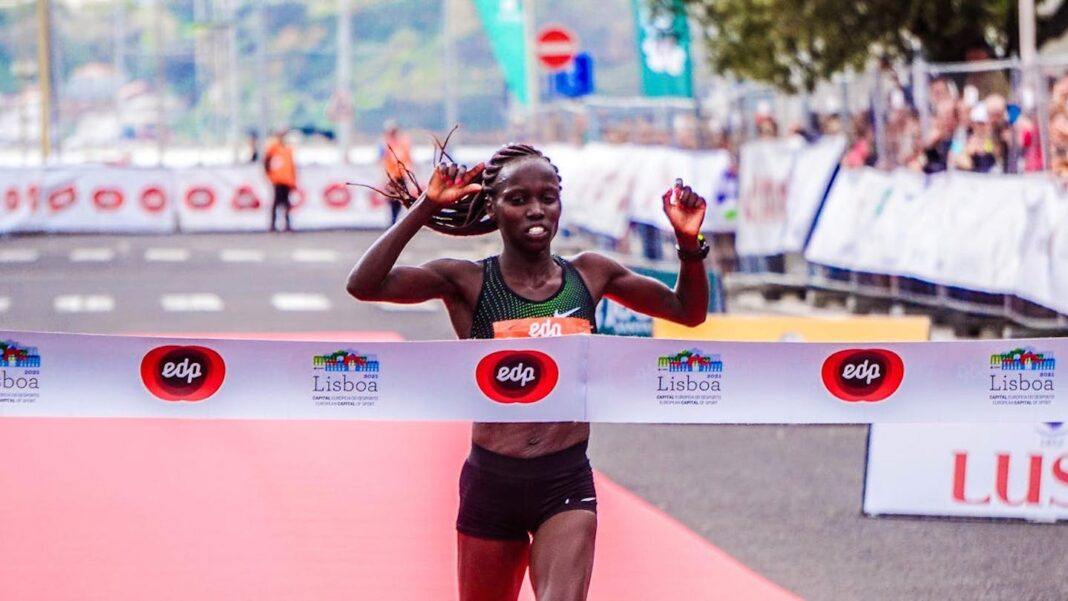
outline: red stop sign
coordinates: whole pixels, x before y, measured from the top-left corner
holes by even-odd
[[[542,67],[550,71],[561,71],[571,64],[579,46],[579,37],[569,29],[560,25],[548,25],[541,29],[536,37],[536,55]]]

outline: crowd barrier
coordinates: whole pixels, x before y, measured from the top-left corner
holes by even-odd
[[[740,153],[738,215],[736,250],[739,255],[756,256],[767,256],[803,250],[827,189],[830,184],[845,148],[845,138],[838,136],[828,136],[813,144],[791,139],[759,140],[743,145]]]
[[[4,195],[0,212],[0,233],[42,232],[143,233],[164,233],[176,231],[262,231],[268,227],[273,191],[259,165],[224,167],[149,168],[81,165],[48,168],[0,169],[0,194]],[[373,184],[382,178],[374,166],[330,166],[312,165],[301,168],[300,187],[291,195],[293,228],[300,229],[355,227],[383,227],[389,224],[388,205],[364,188],[345,185],[349,181],[366,181]]]
[[[1068,312],[1068,200],[1054,181],[1041,176],[999,175],[952,172],[926,176],[909,171],[885,172],[868,168],[840,171],[831,188],[803,257],[810,263],[858,273],[895,276],[925,283],[994,295],[1013,295],[1064,314]]]
[[[30,232],[155,233],[213,231],[262,231],[268,227],[273,192],[259,164],[236,166],[148,168],[95,165],[60,166],[41,168],[0,168],[0,234]],[[617,239],[623,238],[632,223],[645,223],[670,231],[661,206],[661,196],[679,176],[704,195],[718,186],[731,164],[726,151],[686,151],[664,147],[594,144],[583,146],[549,145],[542,148],[559,168],[566,193],[561,225]],[[299,186],[292,198],[292,226],[298,230],[330,228],[380,228],[389,225],[388,203],[365,187],[345,185],[353,181],[381,188],[385,179],[377,163],[343,165],[307,165],[299,168]],[[712,229],[732,213],[731,199],[713,204],[705,223]],[[489,159],[486,149],[456,149],[455,159],[470,164]],[[423,161],[413,169],[422,181],[429,172],[429,163]]]
[[[426,342],[291,342],[0,332],[0,417],[148,417],[177,418],[449,420],[504,422],[753,423],[1027,422],[1068,421],[1068,402],[1055,360],[1068,352],[1067,339],[1002,340],[942,343],[801,343],[713,342],[598,336]]]
[[[1061,422],[1031,424],[873,424],[871,428],[862,510],[868,515],[910,515],[1025,519],[1042,522],[1068,521],[1068,427]]]

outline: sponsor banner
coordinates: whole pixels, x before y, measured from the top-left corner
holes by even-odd
[[[1062,422],[1033,424],[1021,423],[981,424],[874,424],[871,429],[863,509],[869,515],[892,514],[971,517],[1016,518],[1047,522],[1068,520],[1068,426]]]
[[[679,97],[693,97],[693,83],[690,36],[685,8],[681,0],[653,4],[639,0],[632,0],[638,55],[640,59],[643,95],[651,97],[674,96]]]
[[[265,231],[268,227],[270,211],[273,200],[273,189],[268,183],[261,167],[257,165],[184,169],[176,176],[178,197],[176,205],[179,227],[186,232],[211,231]]]
[[[40,184],[41,174],[39,170],[32,168],[0,168],[0,234],[10,233],[20,231],[32,231],[36,226],[36,218],[40,195]]]
[[[599,334],[621,336],[653,337],[653,318],[634,311],[610,299],[605,298],[597,305],[596,320]]]
[[[595,143],[587,145],[578,152],[556,152],[550,156],[559,169],[563,187],[562,226],[575,227],[597,234],[619,239],[625,236],[630,223],[629,214],[633,196],[632,191],[640,169],[635,168],[646,151],[636,146],[621,146]],[[632,152],[627,159],[628,150]]]
[[[559,169],[564,188],[564,201],[561,224],[617,239],[625,237],[631,222],[647,223],[668,232],[672,229],[662,209],[662,196],[673,184],[679,177],[710,202],[703,229],[707,231],[729,230],[734,224],[725,222],[734,217],[732,199],[725,199],[716,206],[714,202],[730,165],[729,154],[724,151],[688,151],[661,147],[592,143],[581,147],[554,145],[546,148],[545,152]]]
[[[676,178],[680,178],[707,201],[708,207],[702,229],[706,231],[721,230],[724,225],[721,221],[725,218],[715,201],[723,178],[730,165],[730,155],[724,151],[690,151],[654,148],[649,153],[637,175],[632,191],[630,211],[631,220],[655,226],[668,233],[674,231],[663,210],[662,195],[673,185]]]
[[[189,339],[0,332],[0,416],[426,420],[535,421],[580,421],[584,419],[583,358],[587,341],[582,337],[563,337],[539,340],[488,340],[475,345],[460,341],[418,343],[310,342]]]
[[[43,169],[0,169],[0,233],[35,231],[235,231],[267,230],[274,193],[259,165],[149,169],[94,165]],[[564,185],[564,205],[560,224],[616,239],[624,238],[632,222],[649,223],[667,231],[671,229],[662,210],[661,196],[679,176],[711,202],[704,228],[708,232],[734,228],[734,200],[721,194],[731,194],[728,175],[729,157],[725,151],[686,151],[663,147],[593,143],[580,147],[556,143],[542,148],[558,168]],[[389,206],[380,196],[361,186],[344,186],[347,181],[382,187],[385,179],[378,164],[371,162],[352,165],[309,165],[298,168],[298,189],[291,195],[293,228],[299,230],[331,228],[377,228],[389,225]],[[494,149],[457,147],[451,155],[469,165],[488,160]],[[424,182],[430,165],[421,162],[413,169]]]
[[[529,105],[529,92],[527,88],[527,60],[526,37],[524,33],[524,11],[523,0],[513,0],[506,3],[492,0],[475,0],[474,4],[477,10],[494,55],[503,74],[508,89],[521,104]]]
[[[1021,253],[1015,256],[1019,261],[1014,290],[1018,296],[1068,315],[1068,198],[1057,193],[1055,187],[1044,181],[1046,193],[1041,202],[1032,202],[1027,205],[1027,224],[1022,234]]]
[[[717,315],[709,314],[704,323],[695,327],[689,327],[660,319],[654,319],[653,334],[656,338],[699,340],[813,342],[861,342],[874,341],[891,342],[920,341],[929,339],[930,318],[926,316],[906,316],[902,317],[872,316],[837,318],[821,318],[772,315]]]
[[[165,233],[174,230],[175,219],[172,207],[174,194],[172,172],[162,169],[87,166],[20,171],[15,178],[7,179],[0,175],[0,183],[4,197],[0,227],[7,231]]]
[[[376,165],[345,166],[329,166],[315,165],[301,168],[299,172],[299,186],[291,195],[291,219],[293,228],[299,230],[334,228],[384,228],[390,226],[390,213],[387,201],[379,195],[362,186],[349,186],[346,182],[376,182],[384,177]],[[268,206],[273,200],[273,192],[267,200]]]
[[[740,255],[763,256],[802,251],[845,147],[845,140],[841,137],[828,137],[810,145],[791,139],[753,141],[743,145],[740,154],[737,249]]]
[[[738,230],[738,176],[736,168],[729,168],[721,173],[715,187],[712,196],[708,198],[708,210],[705,221],[705,231],[716,233],[732,233]]]
[[[470,420],[495,422],[566,421],[654,423],[776,423],[1013,422],[1068,421],[1068,402],[1056,363],[1068,350],[1068,339],[934,343],[749,343],[585,336],[434,342],[294,342],[165,338],[0,332],[0,415],[18,417],[141,417],[430,420]]]
[[[856,271],[910,277],[938,284],[991,293],[1014,294],[1063,313],[1068,311],[1068,234],[1068,201],[1047,178],[1031,176],[1007,176],[952,172],[925,177],[905,170],[889,174],[866,168],[841,172],[836,178],[804,256],[810,262]]]
[[[782,250],[786,252],[798,252],[804,249],[823,200],[845,150],[846,140],[841,136],[825,136],[815,143],[807,145],[800,150],[794,162],[788,186],[786,202],[786,219],[782,241]]]

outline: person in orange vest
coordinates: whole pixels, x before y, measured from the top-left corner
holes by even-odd
[[[396,121],[390,119],[385,122],[383,130],[383,139],[379,148],[379,155],[380,161],[390,181],[395,182],[399,181],[401,185],[407,185],[407,178],[405,169],[411,169],[412,164],[410,140],[401,131]],[[396,199],[389,199],[392,217],[391,223],[396,223],[402,204]]]
[[[292,146],[288,145],[286,141],[288,130],[279,130],[272,139],[268,141],[264,154],[264,164],[267,176],[274,188],[274,198],[272,206],[270,225],[270,231],[277,231],[276,224],[280,208],[284,218],[284,231],[291,231],[290,220],[290,194],[297,185],[296,169]]]

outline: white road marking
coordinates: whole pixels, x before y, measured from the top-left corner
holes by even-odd
[[[0,263],[23,263],[36,261],[40,255],[38,249],[26,248],[10,248],[0,250]]]
[[[326,249],[315,249],[303,248],[294,250],[292,257],[294,261],[303,262],[333,262],[339,260],[339,255],[337,251]]]
[[[187,261],[190,257],[190,250],[185,248],[150,248],[145,251],[144,257],[146,261],[163,262],[180,262]]]
[[[11,304],[11,299],[8,297],[0,297],[0,313],[6,312],[10,308]]]
[[[326,311],[330,309],[332,305],[329,299],[321,294],[299,293],[279,293],[272,295],[271,302],[275,309],[282,311]]]
[[[114,310],[115,304],[114,298],[108,295],[90,295],[70,294],[68,295],[59,295],[54,298],[53,305],[55,311],[63,313],[92,313],[109,312]]]
[[[224,307],[224,303],[220,297],[211,293],[193,293],[189,294],[170,294],[161,296],[161,304],[164,310],[170,312],[215,311],[222,311]]]
[[[113,260],[115,256],[114,249],[106,247],[96,247],[94,248],[77,248],[71,251],[69,257],[72,262],[105,262]]]
[[[234,249],[223,249],[220,253],[221,260],[225,262],[262,262],[265,258],[265,252],[257,249],[243,249],[238,248]]]
[[[377,303],[377,307],[383,311],[394,312],[433,312],[437,310],[439,306],[436,301],[423,301],[425,302],[410,304],[388,303]]]

